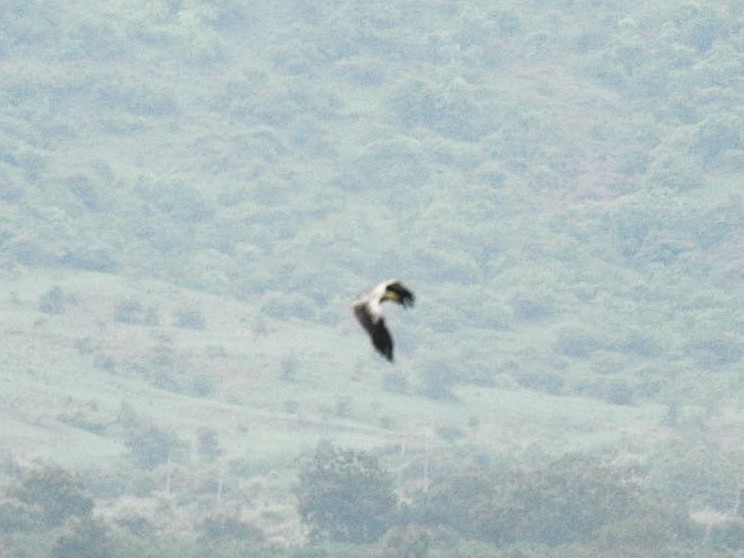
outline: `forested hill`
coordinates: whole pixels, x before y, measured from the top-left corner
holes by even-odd
[[[652,430],[650,445],[679,425],[720,428],[722,446],[736,445],[742,397],[744,233],[744,14],[734,1],[543,0],[454,2],[449,0],[241,2],[237,0],[3,0],[0,7],[0,257],[3,389],[7,452],[81,465],[81,428],[97,455],[114,462],[124,450],[127,429],[151,421],[183,438],[205,425],[219,433],[227,456],[258,447],[258,460],[281,453],[277,470],[291,470],[298,435],[367,447],[410,443],[422,449],[421,431],[469,446],[468,456],[494,453],[501,443],[518,452],[535,443],[548,453],[602,446]],[[389,277],[402,279],[418,296],[414,310],[389,309],[398,363],[392,368],[378,358],[347,309],[354,295]],[[707,500],[720,503],[735,480]]]
[[[489,379],[502,372],[531,387],[611,397],[610,384],[634,396],[690,397],[713,388],[715,398],[739,391],[738,364],[744,350],[741,337],[742,211],[738,190],[741,167],[742,71],[738,16],[727,3],[631,2],[530,2],[514,11],[508,3],[436,3],[424,10],[414,2],[295,2],[273,8],[230,2],[174,2],[68,3],[18,1],[3,4],[2,237],[5,269],[83,269],[129,276],[140,274],[259,305],[270,315],[338,325],[347,299],[377,279],[398,275],[419,289],[422,303],[403,351],[420,374],[437,367],[453,382]]]

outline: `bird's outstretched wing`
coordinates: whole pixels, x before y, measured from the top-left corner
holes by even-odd
[[[386,287],[386,291],[398,296],[394,300],[405,307],[413,306],[415,301],[415,297],[412,291],[407,288],[399,281],[392,281]]]
[[[354,307],[354,313],[358,321],[369,335],[376,350],[392,362],[393,360],[393,340],[385,324],[384,319],[380,316],[374,316],[371,312],[368,304],[359,304]]]
[[[372,330],[368,330],[372,339],[372,342],[376,350],[382,354],[388,361],[393,362],[393,349],[394,345],[393,340],[386,326],[384,318],[380,318],[374,326]]]

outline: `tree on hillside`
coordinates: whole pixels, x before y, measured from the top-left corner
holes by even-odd
[[[431,535],[428,529],[419,525],[413,524],[408,524],[401,526],[394,526],[386,532],[380,543],[382,554],[387,557],[404,558],[428,558],[431,544]]]
[[[195,308],[183,307],[177,310],[175,314],[175,325],[182,328],[200,330],[204,330],[206,327],[206,319],[204,313],[200,310]]]
[[[199,456],[208,461],[214,461],[223,453],[220,445],[218,433],[214,429],[203,427],[198,430],[197,435],[197,452]]]
[[[379,464],[376,457],[366,452],[330,447],[319,447],[312,459],[304,464],[301,470],[297,493],[299,501],[298,509],[303,521],[311,530],[311,536],[318,538],[324,537],[343,542],[364,543],[377,541],[392,523],[396,509],[396,500],[391,477]]]
[[[40,296],[38,307],[40,311],[47,314],[63,314],[65,309],[64,306],[65,302],[64,298],[64,294],[62,290],[59,286],[54,286]]]
[[[149,426],[151,427],[134,432],[126,442],[126,444],[130,451],[130,456],[137,467],[142,469],[151,470],[162,464],[167,462],[174,449],[181,445],[179,441],[172,435],[156,426]]]
[[[409,510],[410,517],[419,524],[451,530],[466,538],[492,543],[536,543],[554,546],[612,540],[615,545],[632,545],[634,540],[637,548],[688,539],[692,534],[686,512],[658,495],[643,491],[624,471],[595,464],[579,456],[569,455],[536,470],[506,469],[495,472],[472,468],[442,479]]]
[[[32,529],[36,522],[32,509],[28,505],[11,498],[0,499],[0,534],[11,533],[17,531],[27,531]],[[0,558],[4,555],[0,552]]]
[[[93,507],[93,500],[85,494],[81,482],[67,471],[59,467],[45,467],[40,469],[33,470],[26,474],[22,481],[8,490],[8,496],[15,498],[29,507],[39,523],[46,526],[59,526],[71,516],[88,517]]]
[[[435,484],[431,490],[422,494],[408,511],[411,520],[432,527],[443,527],[471,540],[475,539],[494,543],[511,542],[516,520],[512,512],[516,510],[513,504],[503,497],[495,477],[479,469],[468,468],[448,476]]]
[[[100,521],[87,518],[68,526],[67,530],[58,537],[50,553],[51,558],[106,558],[113,555],[114,549],[107,526]]]
[[[264,540],[264,536],[261,530],[251,524],[244,521],[238,516],[223,512],[218,512],[205,517],[195,525],[195,529],[199,534],[200,538],[205,541],[231,540],[247,540],[255,542],[259,542]]]

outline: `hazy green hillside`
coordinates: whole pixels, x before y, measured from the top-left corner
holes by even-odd
[[[445,556],[457,541],[471,540],[458,556],[497,555],[510,544],[535,543],[533,555],[592,554],[592,543],[622,552],[631,523],[611,518],[581,539],[536,534],[545,517],[504,525],[555,474],[569,487],[577,474],[597,490],[619,490],[618,470],[640,486],[627,516],[710,550],[744,548],[741,525],[701,518],[709,532],[689,531],[673,509],[732,511],[744,472],[740,460],[744,302],[738,287],[744,274],[742,174],[744,167],[744,16],[733,2],[630,1],[490,2],[288,2],[275,6],[224,0],[69,2],[8,0],[0,8],[0,273],[2,427],[0,433],[7,483],[19,483],[37,466],[57,464],[77,472],[96,503],[92,513],[109,527],[134,513],[152,523],[145,534],[131,530],[131,547],[181,534],[219,511],[258,528],[269,543],[300,545],[313,533],[293,491],[302,456],[325,444],[374,452],[393,476],[400,516],[383,539],[387,551],[426,547],[431,556]],[[392,367],[376,356],[347,309],[355,294],[388,277],[401,278],[417,292],[416,309],[389,309],[398,360]],[[442,517],[435,509],[457,509],[458,482],[479,486],[480,477],[459,479],[463,463],[503,480],[478,517]],[[0,499],[0,533],[21,556],[64,555],[54,525],[34,554],[20,554],[25,544],[12,490]],[[591,464],[552,465],[566,453],[586,455]],[[656,496],[668,505],[663,513],[648,505]],[[317,551],[347,556],[353,550],[328,548]]]

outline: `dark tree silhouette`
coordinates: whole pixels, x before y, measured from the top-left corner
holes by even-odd
[[[87,518],[69,526],[66,532],[60,535],[53,546],[50,554],[51,558],[107,558],[113,555],[113,545],[107,527],[101,522]]]
[[[71,516],[88,517],[93,507],[93,500],[85,494],[81,482],[68,472],[60,467],[45,467],[29,472],[18,486],[11,487],[8,491],[8,495],[26,504],[40,523],[47,526],[59,526]]]
[[[151,470],[166,462],[177,444],[177,440],[173,436],[154,425],[144,430],[137,432],[127,441],[127,445],[130,451],[130,455],[136,466],[142,469]]]
[[[376,457],[366,452],[327,447],[318,449],[312,459],[307,462],[301,470],[298,491],[299,505],[298,509],[303,521],[310,527],[312,536],[346,542],[364,543],[377,541],[392,523],[396,509],[396,500],[390,475],[380,467]]]

